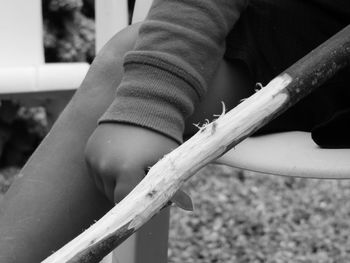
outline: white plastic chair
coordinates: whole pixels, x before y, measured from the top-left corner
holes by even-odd
[[[0,49],[0,99],[9,99],[21,102],[26,105],[41,105],[46,107],[50,118],[53,121],[64,107],[74,92],[80,85],[89,67],[88,63],[45,63],[44,58],[42,13],[41,8],[41,0],[32,0],[28,1],[18,0],[0,0],[0,30],[1,34]]]
[[[260,136],[248,138],[220,158],[215,162],[248,170],[277,175],[311,178],[332,179],[350,179],[350,149],[323,149],[317,146],[313,141],[310,133],[295,131]]]

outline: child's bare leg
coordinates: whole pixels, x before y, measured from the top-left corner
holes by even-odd
[[[252,95],[253,88],[252,83],[249,77],[248,70],[242,62],[238,60],[232,61],[222,60],[222,61],[214,77],[210,87],[208,93],[202,102],[197,106],[193,115],[186,120],[185,139],[187,139],[199,130],[194,124],[203,125],[207,118],[210,122],[215,118],[214,115],[218,115],[222,113],[223,109],[222,102],[225,104],[226,112],[240,103],[241,100]]]
[[[131,49],[137,34],[138,26],[136,25],[117,34],[99,54],[90,69],[81,87],[47,136],[22,170],[22,177],[12,185],[0,206],[0,263],[10,263],[39,262],[48,256],[52,251],[56,250],[89,226],[111,208],[111,204],[97,191],[93,182],[87,174],[84,161],[84,149],[86,141],[96,126],[98,119],[111,102],[114,96],[115,90],[122,77],[122,58],[125,52]]]

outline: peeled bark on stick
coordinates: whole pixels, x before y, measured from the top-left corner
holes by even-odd
[[[279,115],[334,75],[339,70],[349,65],[350,59],[350,25],[344,29],[275,78],[265,87],[225,114],[221,115],[218,119],[204,126],[189,140],[173,151],[153,166],[147,175],[131,193],[102,218],[83,233],[45,260],[44,263],[83,262],[98,262],[105,256],[162,209],[181,186],[187,180],[202,167],[219,157],[232,147],[236,145],[272,119]]]

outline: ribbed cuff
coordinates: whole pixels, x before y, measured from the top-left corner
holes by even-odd
[[[125,71],[123,79],[117,90],[116,98],[102,117],[100,118],[99,123],[113,122],[126,123],[132,124],[151,129],[161,133],[181,143],[184,129],[184,119],[194,112],[194,104],[198,102],[199,96],[191,76],[187,76],[181,72],[177,73],[174,69],[174,65],[170,65],[163,61],[150,57],[131,56],[126,57],[124,67]]]

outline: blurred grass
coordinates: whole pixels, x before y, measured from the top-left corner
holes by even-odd
[[[335,262],[340,263],[350,262],[350,240],[349,236],[350,224],[350,181],[323,180],[283,177],[242,171],[223,166],[209,166],[192,178],[185,188],[192,197],[195,204],[195,212],[189,213],[177,208],[172,209],[169,249],[169,262],[173,263],[178,262],[186,263],[199,262],[203,263],[232,262],[239,263],[254,262],[265,262],[278,263],[282,262],[325,263]]]

